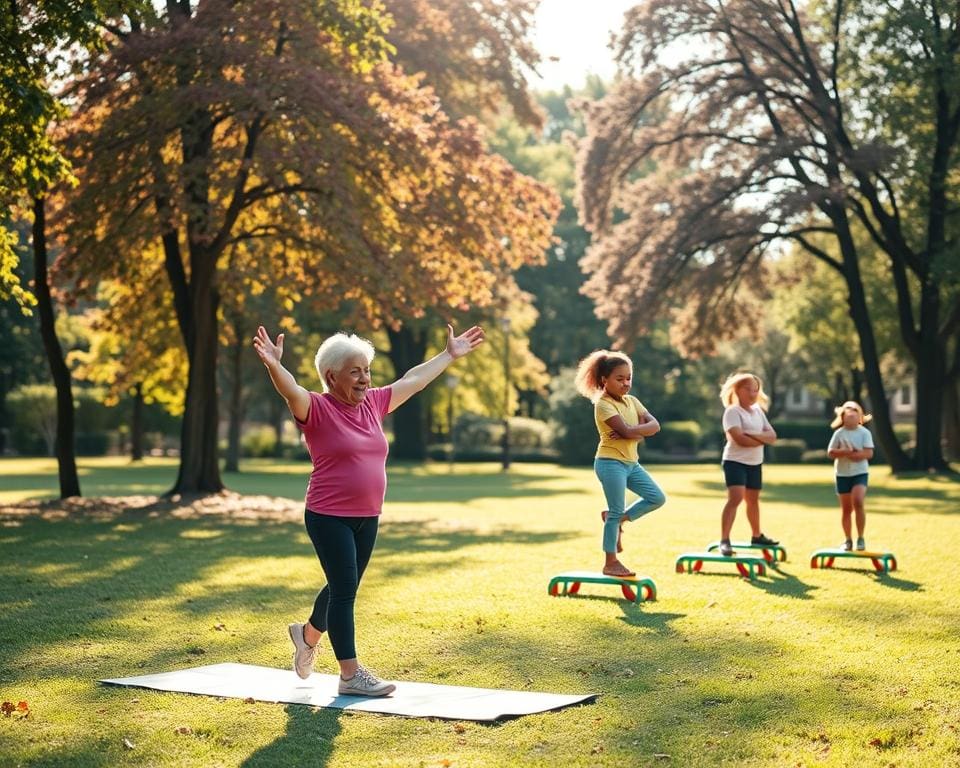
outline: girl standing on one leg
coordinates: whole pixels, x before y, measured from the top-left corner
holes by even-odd
[[[594,413],[599,439],[594,467],[606,498],[607,509],[600,515],[604,522],[603,535],[603,549],[605,554],[604,575],[627,578],[636,574],[620,562],[617,556],[622,549],[621,538],[623,523],[637,519],[662,506],[666,500],[662,490],[638,462],[638,445],[641,439],[655,435],[661,426],[638,399],[628,394],[632,379],[632,363],[625,354],[603,350],[596,350],[579,363],[576,378],[576,390],[594,403]],[[627,508],[625,497],[627,488],[640,497]]]
[[[868,461],[873,458],[874,446],[871,433],[864,425],[873,418],[869,415],[865,415],[861,406],[853,401],[847,401],[835,409],[836,417],[830,425],[836,429],[826,449],[829,457],[835,459],[835,485],[841,506],[841,523],[845,538],[842,549],[849,551],[853,548],[851,516],[855,515],[857,531],[856,550],[865,551],[865,512],[864,503],[868,481]]]
[[[762,484],[763,445],[773,445],[777,437],[764,412],[770,399],[763,391],[761,379],[750,373],[736,373],[728,378],[721,387],[720,398],[725,407],[722,422],[727,441],[722,454],[722,463],[727,489],[727,501],[722,511],[720,551],[726,558],[733,555],[730,535],[739,505],[745,500],[747,517],[752,531],[751,544],[773,546],[780,543],[762,534],[760,523],[759,497]]]

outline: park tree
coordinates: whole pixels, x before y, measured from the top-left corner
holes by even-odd
[[[456,119],[476,119],[489,126],[508,112],[512,120],[526,126],[540,126],[543,115],[528,89],[525,70],[534,70],[541,57],[528,38],[538,0],[483,0],[467,3],[457,0],[387,0],[385,5],[394,22],[387,37],[394,50],[393,60],[405,70],[419,78],[436,93],[444,112]],[[502,321],[515,289],[513,271],[523,264],[541,263],[549,241],[543,238],[527,250],[527,257],[505,268],[498,257],[475,266],[486,271],[500,287],[494,296],[466,295],[462,311],[452,311],[450,306],[427,311],[419,316],[398,314],[388,328],[388,355],[398,376],[423,361],[431,346],[433,329],[449,321],[464,323],[480,322],[489,328]],[[428,404],[421,398],[412,398],[395,412],[392,456],[419,460],[426,456]],[[557,204],[552,201],[545,206],[550,210]],[[494,139],[493,150],[500,151]]]
[[[350,315],[392,324],[400,316],[418,316],[427,306],[459,308],[471,297],[489,301],[499,273],[490,263],[509,268],[529,259],[549,236],[551,196],[487,151],[474,121],[448,119],[431,91],[388,61],[387,20],[378,9],[346,0],[320,4],[308,0],[248,2],[168,0],[164,15],[121,32],[72,90],[78,106],[70,127],[80,187],[61,222],[68,249],[63,267],[81,290],[104,278],[122,279],[145,246],[159,241],[189,364],[176,493],[216,492],[222,489],[217,456],[218,395],[216,381],[223,271],[229,251],[244,241],[270,242],[270,258],[251,266],[275,281],[288,281],[310,299],[331,306],[348,305]]]
[[[98,48],[102,23],[110,13],[125,7],[135,8],[138,3],[115,0],[48,0],[41,4],[10,0],[0,21],[0,211],[0,298],[12,297],[25,311],[36,304],[39,319],[40,335],[57,394],[56,450],[61,498],[81,494],[75,459],[73,398],[69,371],[55,329],[55,308],[48,275],[48,254],[46,212],[47,198],[58,185],[71,180],[70,169],[51,131],[66,110],[50,88],[59,71],[69,67],[80,50]],[[34,268],[32,292],[26,288],[18,275],[17,237],[12,221],[32,217],[31,238]]]
[[[594,300],[582,294],[583,274],[579,266],[590,240],[589,235],[580,223],[574,202],[576,183],[573,137],[583,135],[583,123],[578,113],[570,109],[570,102],[588,97],[599,98],[604,93],[604,85],[594,77],[583,90],[575,91],[570,88],[538,95],[538,104],[544,115],[543,127],[524,124],[512,115],[503,115],[497,123],[492,146],[520,170],[548,185],[557,192],[562,204],[554,229],[555,242],[548,250],[543,264],[525,266],[517,272],[516,279],[521,289],[531,294],[539,314],[531,333],[531,349],[546,365],[551,375],[557,375],[562,368],[572,366],[589,351],[609,344],[604,323],[596,317]]]
[[[8,395],[22,385],[38,384],[48,380],[48,369],[35,316],[24,313],[22,304],[11,295],[4,299],[0,299],[0,456],[10,448],[9,438],[13,425],[13,412],[7,401]],[[29,281],[25,276],[32,272],[32,256],[26,242],[26,234],[14,229],[19,241],[17,246],[22,255],[13,271],[13,277],[20,286],[27,286]]]
[[[157,245],[142,253],[142,258],[133,267],[139,270],[137,276],[129,275],[127,281],[105,280],[99,283],[96,302],[79,315],[89,337],[89,347],[68,353],[68,360],[77,378],[102,388],[106,405],[113,407],[129,400],[130,422],[128,426],[131,461],[143,459],[145,431],[145,407],[156,403],[174,417],[183,413],[187,363],[175,315],[169,301],[162,254]]]
[[[960,128],[960,12],[957,7],[919,0],[883,5],[840,1],[811,4],[765,0],[656,0],[630,10],[616,48],[623,76],[610,94],[587,109],[588,131],[579,159],[579,209],[595,240],[583,264],[590,275],[587,288],[618,339],[637,334],[658,317],[670,316],[689,350],[702,351],[753,324],[768,297],[766,257],[791,244],[828,267],[845,288],[845,300],[856,332],[878,440],[894,469],[943,467],[940,414],[947,378],[956,359],[960,308],[955,287],[957,232],[957,145]],[[912,458],[896,443],[889,414],[875,331],[863,284],[864,259],[882,257],[896,301],[900,335],[914,365],[917,387],[916,448]],[[857,247],[854,229],[861,226],[874,243],[868,254]],[[826,247],[814,241],[817,234],[828,238]]]

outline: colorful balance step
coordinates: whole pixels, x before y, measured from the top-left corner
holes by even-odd
[[[840,558],[867,559],[871,560],[876,571],[885,574],[897,569],[897,561],[895,556],[892,552],[880,551],[848,551],[841,548],[825,548],[814,551],[811,555],[810,567],[823,569],[832,568],[836,559]]]
[[[757,575],[766,575],[767,560],[763,556],[739,555],[735,553],[731,556],[724,556],[716,552],[694,552],[681,554],[676,561],[676,572],[681,573],[693,573],[702,571],[703,562],[715,562],[735,564],[741,575],[752,581],[756,580]]]
[[[639,603],[648,600],[655,600],[657,593],[656,585],[651,578],[639,575],[631,577],[612,577],[599,572],[581,571],[572,571],[559,574],[551,578],[548,587],[548,593],[555,596],[578,594],[582,583],[610,584],[619,585],[625,598],[633,602]]]

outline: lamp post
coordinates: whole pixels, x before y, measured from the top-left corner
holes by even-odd
[[[502,469],[505,471],[509,469],[511,461],[510,456],[510,434],[509,415],[511,379],[510,370],[510,333],[511,323],[510,318],[506,316],[500,319],[504,338],[504,357],[503,361],[504,371],[504,402],[503,406],[504,418],[504,429],[502,443]]]
[[[447,418],[448,420],[448,430],[450,442],[450,449],[448,454],[449,470],[452,474],[454,470],[455,451],[454,432],[454,391],[459,381],[459,377],[453,374],[447,374],[445,380],[445,384],[448,389]]]

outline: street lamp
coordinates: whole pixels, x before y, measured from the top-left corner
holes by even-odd
[[[454,433],[454,391],[459,381],[459,376],[452,374],[447,374],[445,380],[445,384],[448,389],[448,396],[447,413],[450,447],[448,455],[449,469],[451,473],[454,471],[455,450]]]
[[[504,357],[503,361],[504,373],[504,402],[503,406],[504,418],[504,429],[502,441],[502,468],[505,472],[510,466],[510,433],[509,416],[511,380],[510,369],[510,332],[511,324],[510,317],[501,317],[501,326],[504,338]]]

